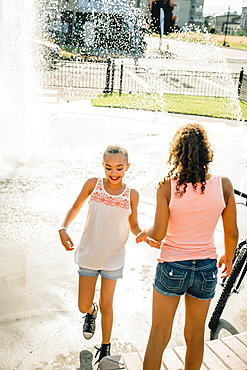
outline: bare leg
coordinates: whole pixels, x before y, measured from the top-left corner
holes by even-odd
[[[106,344],[110,343],[112,329],[113,319],[113,298],[117,280],[113,280],[104,278],[102,276],[101,281],[101,285],[100,298],[99,305],[101,313],[102,337],[102,344]]]
[[[200,300],[188,295],[185,295],[185,299],[186,313],[184,333],[187,348],[185,362],[185,370],[199,370],[201,366],[203,358],[204,348],[204,339],[205,323],[209,307],[211,300]]]
[[[93,302],[95,292],[95,288],[97,280],[98,277],[89,277],[79,276],[79,282],[78,301],[78,305],[80,312],[92,314],[94,307],[92,304]]]
[[[172,330],[172,326],[177,307],[180,299],[180,297],[173,297],[165,296],[159,293],[154,289],[153,292],[152,324],[151,330],[147,347],[144,360],[143,370],[160,370],[163,352],[169,342]]]

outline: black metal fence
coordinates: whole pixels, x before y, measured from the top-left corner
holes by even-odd
[[[240,72],[240,75],[238,89],[239,99],[244,101],[247,102],[247,75],[244,75],[246,74]]]
[[[59,63],[52,69],[44,71],[43,84],[45,88],[51,87],[64,88],[79,88],[98,89],[99,92],[110,93],[114,91],[121,93],[137,92],[142,93],[158,93],[181,94],[220,97],[235,99],[240,95],[242,100],[246,100],[247,96],[247,78],[244,74],[240,87],[239,81],[240,73],[228,73],[205,71],[168,70],[162,67],[139,65],[141,66],[123,64],[120,60],[113,60],[109,59],[107,63],[77,62],[63,62]]]
[[[60,62],[55,65],[51,68],[44,71],[43,76],[43,87],[72,88],[85,88],[98,89],[103,91],[105,84],[106,75],[106,71],[107,63],[97,63],[87,62],[83,63],[77,62]]]

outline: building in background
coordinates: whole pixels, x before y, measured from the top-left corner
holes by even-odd
[[[227,33],[228,35],[235,34],[239,34],[240,32],[240,20],[241,16],[236,13],[238,12],[231,13],[230,11],[229,14],[220,15],[216,16],[216,29],[218,32],[219,33]],[[227,19],[228,17],[228,21]]]
[[[243,35],[247,36],[247,3],[246,6],[243,6],[241,15],[240,24],[241,31]]]
[[[213,29],[216,33],[220,34],[235,35],[241,35],[242,33],[242,28],[241,24],[242,20],[242,16],[238,15],[236,11],[232,13],[230,11],[229,14],[226,13],[222,15],[212,15],[204,17],[203,16],[204,25],[208,30],[210,33]]]
[[[190,25],[194,25],[199,28],[203,26],[203,12],[204,0],[176,0],[176,4],[174,7],[174,13],[177,17],[177,24],[180,29],[186,26]]]
[[[203,10],[204,0],[143,0],[142,5],[146,4],[150,9],[149,17],[150,15],[153,19],[154,8],[154,4],[158,11],[158,8],[164,8],[165,17],[166,15],[165,7],[167,7],[168,2],[172,8],[173,16],[175,20],[176,27],[174,28],[182,29],[187,26],[192,25],[199,28],[203,27]],[[168,25],[167,29],[173,28]],[[157,30],[157,24],[156,27],[156,33],[158,33]],[[171,23],[169,20],[169,18],[167,23]],[[158,18],[156,14],[156,19]],[[166,32],[163,33],[166,34]]]
[[[49,29],[57,33],[61,32],[66,33],[68,37],[72,36],[74,29],[78,22],[78,13],[97,12],[101,8],[107,9],[107,13],[112,13],[113,9],[116,13],[126,15],[131,7],[131,9],[137,8],[141,10],[144,16],[148,16],[148,9],[150,6],[150,0],[82,0],[42,0],[48,14],[47,18],[49,25]],[[199,27],[203,27],[203,16],[202,18],[203,10],[204,0],[170,0],[171,4],[175,3],[173,13],[176,17],[176,23],[180,29],[187,25],[193,24]],[[161,2],[164,0],[156,0]],[[99,11],[102,15],[102,10]]]
[[[44,13],[46,28],[53,37],[67,40],[74,38],[81,40],[86,37],[86,44],[92,43],[95,36],[94,29],[101,28],[101,37],[104,32],[112,33],[121,34],[126,31],[130,39],[133,34],[136,21],[132,16],[137,8],[145,18],[151,20],[150,4],[155,1],[163,3],[166,0],[41,0],[46,10]],[[203,17],[203,12],[204,0],[170,0],[170,4],[174,4],[173,9],[173,14],[176,18],[177,29],[182,29],[187,26],[193,25],[199,28],[206,28],[218,33],[224,34],[227,26],[227,34],[243,35],[247,35],[247,0],[243,2],[242,14],[238,16],[237,12],[230,12],[228,22],[227,21],[227,13],[220,15],[212,15]],[[110,21],[111,16],[102,16],[102,14],[114,14],[115,20]],[[124,27],[118,27],[118,23],[124,23]],[[95,14],[99,14],[99,21],[96,20]],[[141,29],[147,26],[142,22]]]

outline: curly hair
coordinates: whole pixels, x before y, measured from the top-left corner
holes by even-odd
[[[180,197],[186,192],[187,183],[191,183],[195,191],[199,182],[201,185],[201,193],[203,194],[205,190],[207,176],[210,162],[213,160],[213,151],[208,140],[207,132],[200,124],[192,123],[180,127],[175,134],[170,146],[168,161],[167,163],[172,166],[172,167],[163,181],[167,181],[173,178],[177,180],[176,189],[176,195]]]

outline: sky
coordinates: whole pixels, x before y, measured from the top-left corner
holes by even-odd
[[[241,9],[244,3],[246,7],[247,5],[247,0],[204,0],[204,5],[203,14],[206,15],[206,14],[221,13],[221,14],[228,11],[229,4],[230,6],[230,11],[232,12],[236,10],[240,15],[241,13]]]

